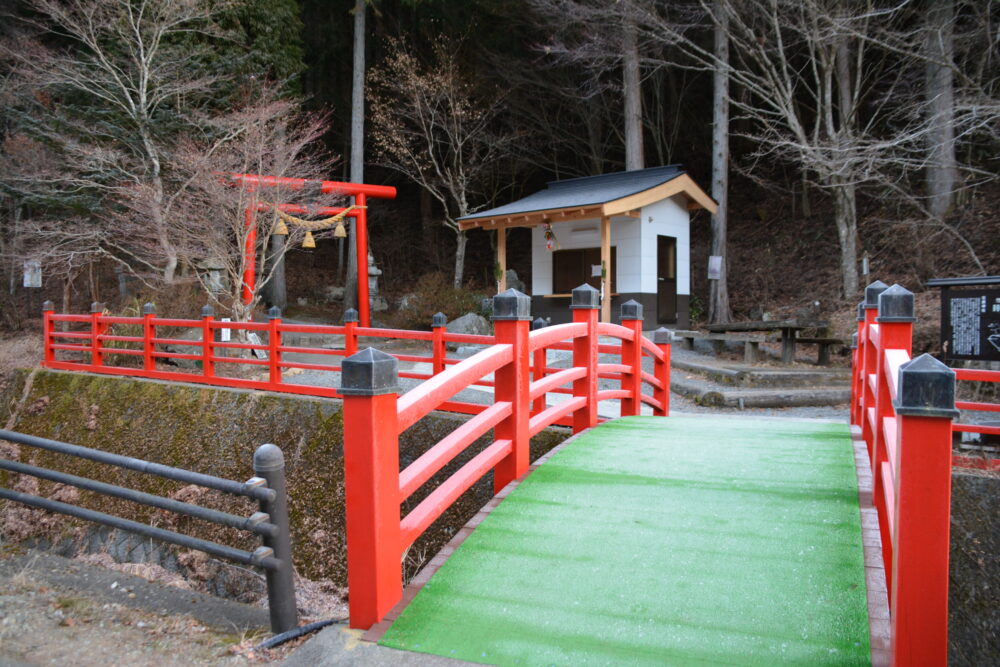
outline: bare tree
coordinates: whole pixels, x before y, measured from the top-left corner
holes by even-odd
[[[713,106],[712,196],[719,205],[712,218],[712,254],[721,258],[718,278],[710,282],[708,315],[710,323],[728,323],[731,318],[728,293],[727,274],[727,224],[728,202],[729,162],[729,31],[728,16],[721,9],[722,0],[716,0],[715,9],[717,20],[714,30],[714,54],[717,62],[714,73]]]
[[[353,49],[350,166],[350,180],[362,184],[364,177],[365,67],[366,24],[367,0],[355,0],[353,12]],[[345,284],[344,302],[345,308],[357,307],[357,277],[358,261],[368,262],[368,258],[358,258],[356,251],[356,226],[353,217],[349,225],[348,245],[347,250],[348,257]]]
[[[218,83],[218,79],[197,69],[199,40],[192,37],[220,34],[212,19],[215,4],[203,0],[32,0],[33,18],[28,21],[41,35],[58,35],[70,48],[45,48],[39,40],[25,50],[25,40],[8,44],[5,52],[35,91],[23,122],[44,141],[59,148],[67,160],[64,188],[88,189],[109,200],[128,202],[131,208],[141,207],[141,227],[137,227],[133,238],[150,237],[153,243],[141,243],[131,250],[136,260],[158,270],[167,283],[174,279],[180,255],[170,231],[166,208],[170,192],[165,157],[171,139],[164,127],[196,129],[202,118],[197,109]]]
[[[434,42],[432,61],[424,63],[398,42],[391,43],[386,61],[369,73],[370,120],[377,157],[380,163],[401,173],[415,182],[440,203],[444,213],[443,224],[456,233],[454,287],[461,287],[464,273],[466,234],[458,226],[456,219],[481,209],[492,201],[495,175],[502,157],[509,153],[515,134],[504,126],[504,96],[500,90],[476,85],[472,77],[462,69],[459,45],[442,38]]]
[[[200,271],[197,276],[209,300],[239,320],[249,320],[286,252],[303,241],[307,227],[285,223],[274,206],[283,203],[299,204],[309,211],[321,206],[343,205],[342,198],[328,197],[305,201],[300,192],[281,187],[252,191],[241,182],[225,178],[226,173],[256,173],[297,178],[322,179],[333,167],[334,158],[321,149],[319,140],[328,129],[327,116],[303,113],[294,101],[265,98],[216,121],[222,137],[213,141],[182,140],[173,161],[183,173],[185,187],[172,203],[169,232],[177,245],[192,262],[199,258],[213,260],[224,274],[223,285],[213,284],[208,274]],[[258,207],[264,209],[256,215],[256,243],[253,256],[263,258],[256,264],[256,287],[250,304],[242,301],[243,276],[247,266],[246,246],[252,229],[246,224],[245,211]],[[282,226],[287,228],[287,242],[268,250],[269,240]],[[333,225],[313,233],[319,238],[332,235]],[[297,213],[294,217],[301,220],[307,214]]]
[[[928,208],[933,217],[942,218],[951,206],[957,177],[955,146],[953,71],[954,42],[953,35],[953,0],[937,0],[928,5],[926,12],[928,61],[926,65],[925,88],[929,128],[928,137],[928,163],[926,174]]]
[[[586,67],[594,78],[589,84],[590,89],[606,86],[599,81],[607,70],[620,68],[622,105],[620,118],[625,154],[625,170],[644,168],[643,116],[642,97],[643,34],[636,22],[645,13],[640,6],[645,0],[622,0],[612,3],[601,0],[530,0],[530,6],[555,29],[552,42],[543,47],[544,52],[563,61]]]

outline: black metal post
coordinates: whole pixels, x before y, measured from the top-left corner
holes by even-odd
[[[274,557],[281,563],[278,568],[266,571],[271,625],[273,633],[281,633],[296,627],[298,622],[295,596],[293,566],[291,550],[290,527],[288,516],[283,452],[275,444],[264,444],[257,449],[254,455],[254,469],[256,474],[267,481],[267,486],[275,492],[274,500],[261,499],[260,510],[270,516],[270,521],[279,528],[275,537],[263,536],[264,545],[273,549]]]

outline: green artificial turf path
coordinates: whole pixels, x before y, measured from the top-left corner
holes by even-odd
[[[848,425],[759,418],[631,417],[608,422],[581,435],[528,476],[479,526],[423,588],[379,642],[383,645],[482,663],[504,665],[754,664],[837,665],[869,664],[869,634],[856,475]]]

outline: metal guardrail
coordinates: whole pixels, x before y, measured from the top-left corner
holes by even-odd
[[[253,463],[256,476],[243,483],[80,446],[0,429],[0,439],[61,454],[77,457],[249,498],[259,501],[259,511],[244,517],[127,488],[7,459],[0,459],[0,469],[68,485],[253,533],[261,537],[264,545],[251,552],[62,502],[0,487],[0,498],[98,523],[162,541],[201,551],[217,557],[264,569],[267,583],[271,627],[273,632],[280,633],[296,627],[297,621],[283,455],[281,449],[272,444],[261,445],[254,454]]]

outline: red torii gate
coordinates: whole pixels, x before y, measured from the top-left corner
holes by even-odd
[[[395,187],[355,183],[232,173],[226,175],[235,182],[245,184],[250,192],[269,187],[284,187],[294,190],[311,190],[323,194],[335,194],[353,197],[356,207],[353,211],[343,207],[323,207],[309,208],[301,205],[279,204],[278,209],[287,213],[309,214],[331,216],[347,211],[347,216],[356,219],[356,247],[358,278],[358,306],[360,326],[370,327],[369,289],[368,282],[368,245],[366,197],[393,199],[397,196]],[[245,225],[248,231],[245,247],[245,268],[243,276],[243,302],[248,303],[252,300],[256,287],[256,241],[257,235],[256,212],[268,210],[269,204],[257,203],[249,205],[245,212]]]

